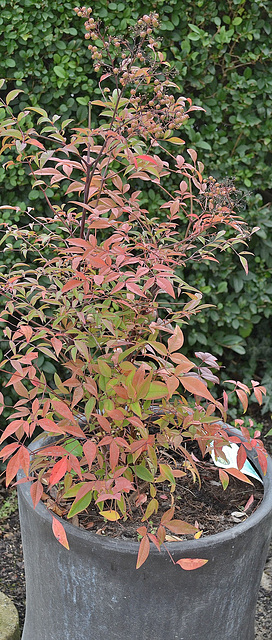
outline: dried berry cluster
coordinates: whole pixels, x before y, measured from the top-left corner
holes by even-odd
[[[96,72],[104,71],[105,75],[111,76],[116,85],[121,86],[122,97],[126,95],[128,99],[128,104],[123,116],[120,120],[119,131],[125,131],[126,135],[132,135],[136,133],[156,140],[169,136],[173,130],[178,129],[188,117],[185,108],[185,99],[179,98],[177,101],[170,89],[179,90],[171,79],[173,72],[159,50],[160,42],[158,38],[154,36],[154,32],[159,26],[158,13],[151,13],[140,18],[131,32],[129,39],[123,39],[114,35],[101,33],[99,21],[95,21],[91,15],[92,9],[84,7],[74,9],[77,15],[86,18],[85,25],[85,38],[93,40],[94,44],[88,45]],[[104,87],[104,94],[110,92],[110,87]]]

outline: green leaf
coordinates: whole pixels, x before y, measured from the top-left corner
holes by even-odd
[[[72,506],[67,515],[67,518],[70,518],[85,510],[89,505],[92,499],[93,492],[91,490],[87,493],[81,498],[78,501],[74,502]]]
[[[150,471],[145,467],[142,465],[135,465],[134,468],[133,468],[136,475],[136,476],[142,480],[149,482],[154,482],[154,477]]]
[[[165,464],[159,464],[161,475],[165,477],[172,485],[175,485],[176,483],[175,477],[174,477],[172,472],[169,466]]]
[[[88,422],[89,422],[90,418],[96,403],[96,399],[93,397],[87,401],[87,402],[85,406],[85,415]]]
[[[64,79],[66,78],[66,74],[65,70],[62,66],[58,65],[57,65],[53,67],[53,69],[56,75],[60,78]]]
[[[73,486],[69,489],[63,494],[63,498],[68,499],[74,497],[76,497],[80,489],[85,483],[84,482],[80,482]]]
[[[145,397],[146,400],[153,400],[162,398],[167,396],[168,395],[168,391],[167,387],[164,383],[155,381],[150,384],[149,390],[146,396]]]
[[[65,449],[70,453],[78,457],[82,457],[83,455],[83,448],[79,441],[76,439],[72,438],[68,440],[64,446]]]
[[[24,93],[23,90],[13,90],[9,92],[6,97],[6,104],[9,105],[9,103],[19,95],[19,93]]]
[[[112,373],[112,371],[110,367],[102,358],[98,358],[97,362],[100,374],[105,377],[107,378],[111,377]]]
[[[233,25],[237,26],[241,24],[242,22],[242,18],[237,16],[237,17],[234,18],[232,22]]]

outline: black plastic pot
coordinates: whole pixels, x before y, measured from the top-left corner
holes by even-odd
[[[104,537],[75,527],[63,521],[70,546],[70,551],[65,550],[52,535],[52,517],[41,503],[33,510],[28,483],[18,486],[19,506],[26,576],[27,594],[26,617],[22,640],[117,640],[253,640],[255,609],[261,577],[268,551],[272,527],[272,462],[269,458],[267,474],[264,479],[264,498],[258,509],[245,521],[224,532],[197,540],[169,543],[169,548],[175,560],[182,557],[207,558],[209,562],[198,570],[185,571],[171,562],[166,551],[159,552],[153,548],[147,561],[139,570],[135,570],[138,543]]]

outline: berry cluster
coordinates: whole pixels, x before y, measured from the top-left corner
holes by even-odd
[[[106,32],[102,34],[100,30],[100,24],[91,15],[92,11],[90,7],[77,7],[75,11],[77,15],[86,18],[84,25],[86,30],[85,39],[94,41],[88,45],[96,72],[103,71],[111,76],[114,82],[114,86],[119,88],[120,97],[127,96],[127,106],[122,112],[118,112],[118,130],[127,135],[141,134],[145,139],[150,138],[155,140],[162,139],[171,134],[173,130],[178,129],[188,117],[185,108],[185,100],[180,97],[177,101],[170,88],[179,89],[171,80],[173,73],[160,51],[160,40],[154,36],[154,31],[159,27],[158,14],[153,12],[140,18],[126,40]],[[104,94],[111,92],[109,87],[104,87]]]

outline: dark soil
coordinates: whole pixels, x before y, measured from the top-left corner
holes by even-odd
[[[201,535],[205,536],[220,532],[227,529],[244,520],[258,507],[263,495],[262,484],[252,479],[253,484],[245,484],[234,478],[230,478],[229,487],[224,491],[218,477],[218,469],[203,466],[200,470],[201,486],[189,475],[185,478],[181,478],[176,484],[175,497],[176,504],[174,517],[195,526],[201,531]],[[101,535],[108,535],[112,537],[118,537],[138,541],[137,528],[142,525],[141,519],[144,514],[146,505],[142,504],[142,514],[132,501],[130,512],[126,521],[120,520],[116,522],[105,522],[104,518],[93,508],[89,507],[87,511],[80,514],[72,519],[73,524],[82,528],[87,528]],[[152,525],[158,526],[163,515],[171,506],[171,495],[168,482],[157,489],[157,496],[160,506],[157,514],[152,514]],[[174,537],[178,540],[194,537],[191,535]],[[253,500],[248,508],[247,504],[249,499]],[[67,500],[65,506],[67,512]]]
[[[217,532],[235,525],[239,521],[250,514],[251,510],[243,511],[250,495],[254,494],[254,502],[250,509],[256,508],[261,497],[260,484],[254,481],[254,486],[247,486],[233,479],[225,492],[217,485],[218,475],[215,471],[205,472],[202,490],[199,490],[197,484],[193,484],[185,489],[180,480],[180,498],[176,512],[175,517],[195,524],[196,520],[204,535]],[[14,491],[5,489],[4,482],[0,482],[0,589],[12,599],[18,610],[21,629],[23,625],[25,612],[25,584],[21,541],[17,506],[14,500]],[[263,578],[258,600],[256,620],[256,640],[272,640],[272,547]],[[86,522],[74,520],[74,524],[87,527],[99,534],[135,538],[135,531],[140,523],[136,521],[128,523],[126,528],[118,523],[113,523],[105,525],[105,521],[93,513],[88,513],[88,518],[84,517]],[[170,507],[170,499],[166,486],[160,490],[165,495],[164,504],[164,511]],[[272,437],[265,440],[268,451],[272,454]],[[268,417],[265,421],[265,434],[271,427],[271,421]],[[198,514],[194,513],[197,504]],[[2,508],[5,504],[4,514]]]

